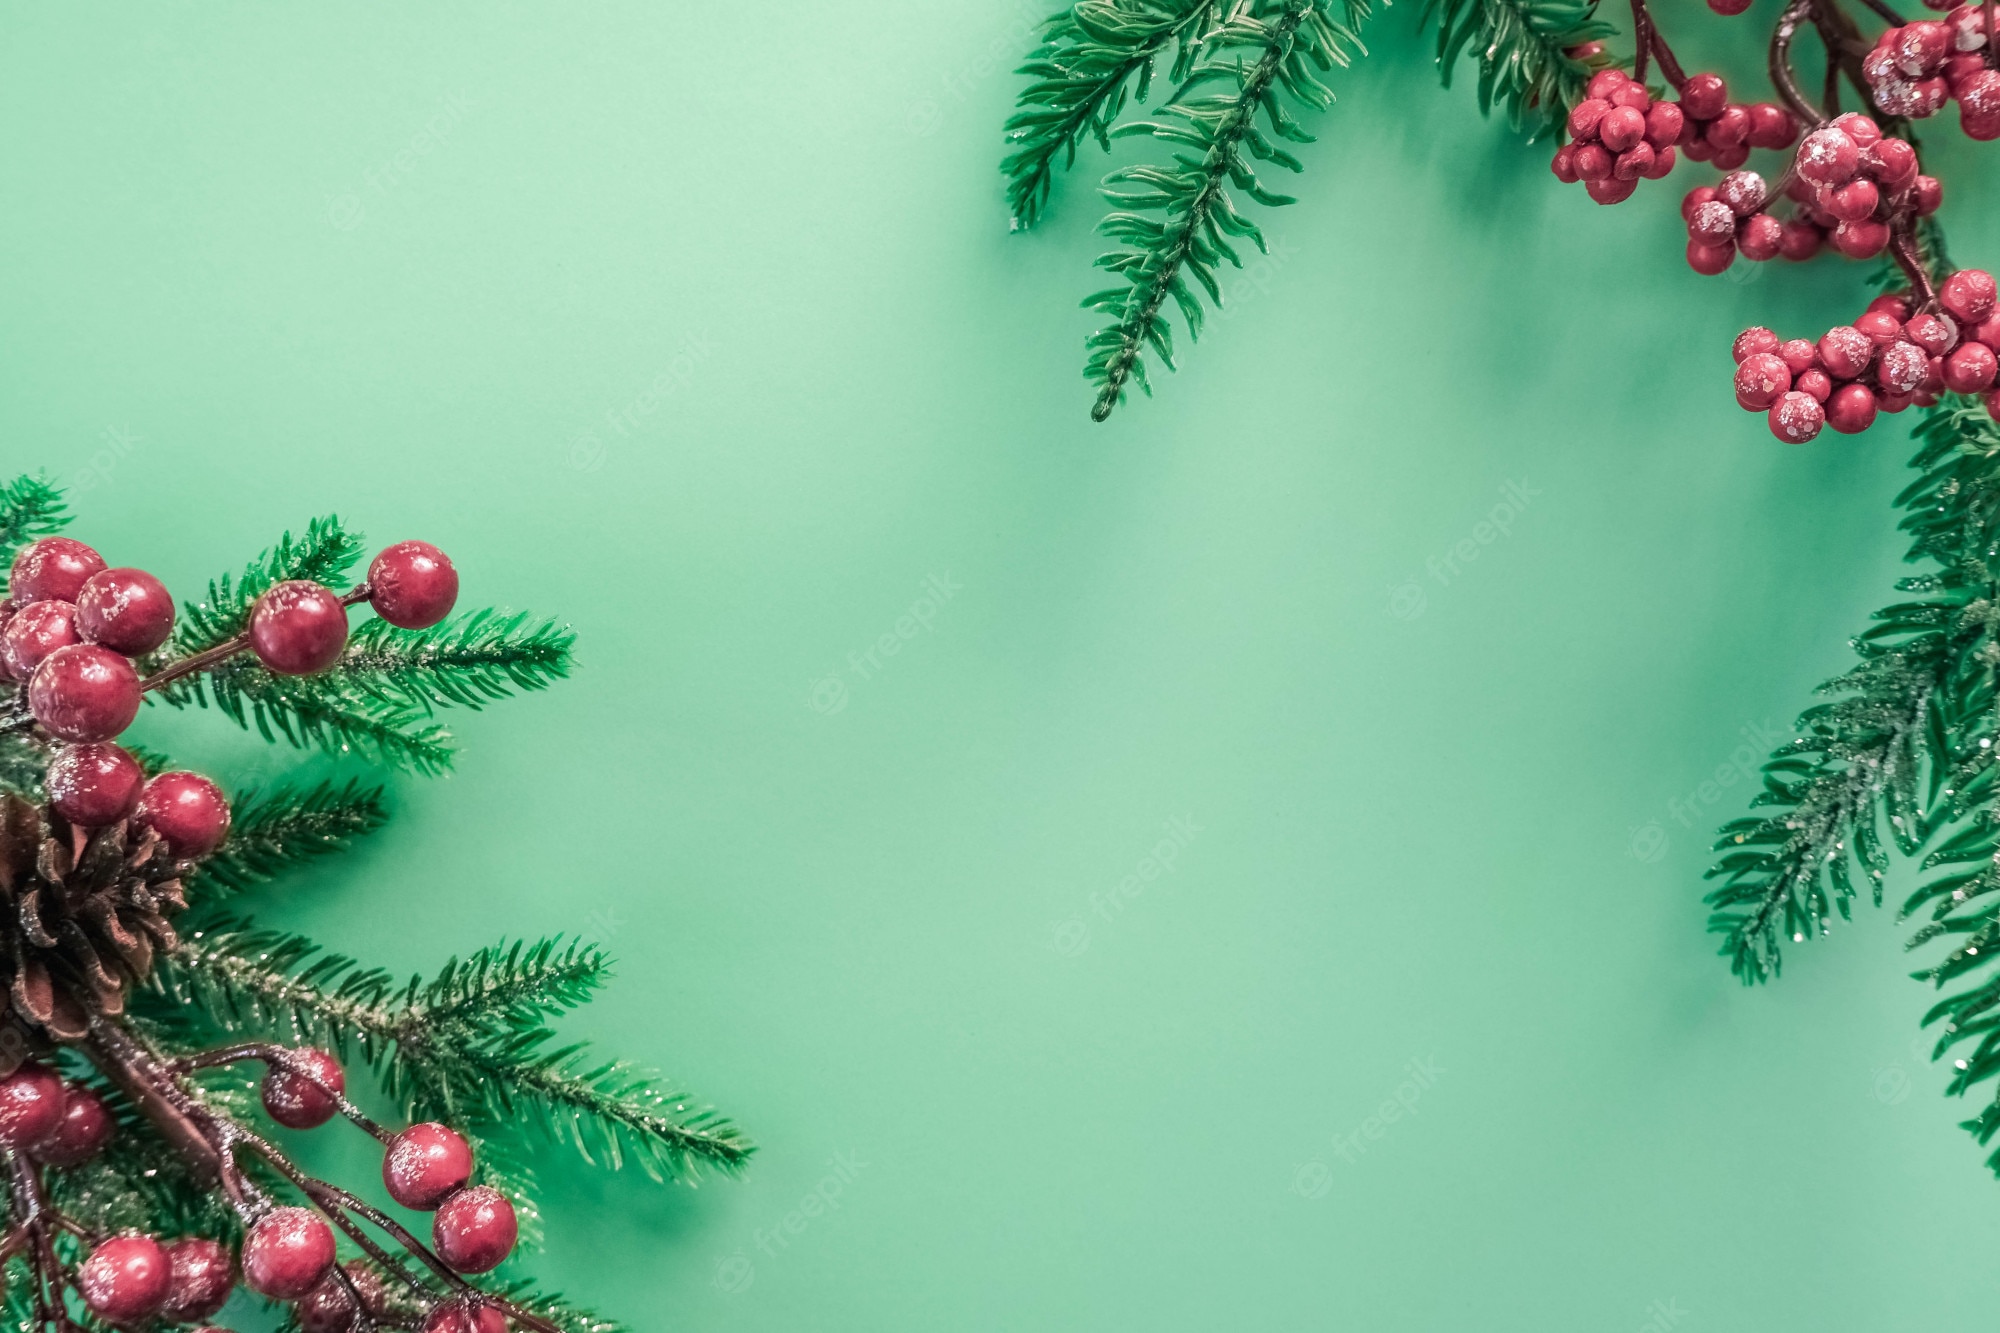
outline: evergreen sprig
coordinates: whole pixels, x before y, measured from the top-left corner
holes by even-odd
[[[1085,0],[1045,20],[1039,45],[1018,72],[1033,80],[1022,92],[1005,128],[1007,141],[1016,146],[1002,164],[1013,225],[1019,230],[1034,226],[1045,213],[1059,155],[1064,169],[1073,165],[1079,144],[1088,136],[1109,152],[1111,124],[1130,100],[1142,102],[1148,97],[1157,61],[1172,47],[1169,82],[1185,81],[1201,44],[1218,23],[1222,6],[1218,0]]]
[[[312,519],[303,538],[296,539],[287,531],[275,545],[257,556],[234,581],[227,573],[210,583],[205,601],[184,602],[167,662],[212,648],[244,632],[251,609],[258,596],[278,582],[297,579],[309,580],[337,589],[347,587],[348,575],[363,552],[363,538],[344,529],[336,515]]]
[[[483,609],[418,631],[400,629],[381,619],[369,620],[356,630],[333,673],[363,693],[397,707],[428,712],[436,707],[458,706],[476,709],[519,691],[539,690],[568,675],[575,633],[554,621],[532,621],[525,613],[505,614]]]
[[[281,738],[299,748],[317,748],[334,755],[350,754],[430,776],[449,770],[453,756],[449,731],[431,721],[429,712],[371,690],[343,675],[338,667],[315,676],[279,676],[263,668],[253,657],[237,656],[202,675],[186,676],[155,691],[153,696],[172,707],[212,706],[238,725],[256,730],[267,742]]]
[[[1458,61],[1469,49],[1479,65],[1478,98],[1482,115],[1501,106],[1512,128],[1529,130],[1531,139],[1560,128],[1571,106],[1581,98],[1592,69],[1568,54],[1571,49],[1612,34],[1612,26],[1595,18],[1596,0],[1427,0],[1424,19],[1438,23],[1436,58],[1443,84],[1449,88]]]
[[[60,488],[39,477],[23,475],[0,487],[0,566],[10,566],[19,549],[38,539],[56,533],[70,521]]]
[[[1229,187],[1268,207],[1294,202],[1264,187],[1249,159],[1300,171],[1300,161],[1275,141],[1312,142],[1284,103],[1324,110],[1334,94],[1316,75],[1347,64],[1363,49],[1356,31],[1371,11],[1369,0],[1346,0],[1337,18],[1329,0],[1252,0],[1234,10],[1205,40],[1199,62],[1153,119],[1121,124],[1110,137],[1147,136],[1191,151],[1174,153],[1172,165],[1134,164],[1106,177],[1104,196],[1117,207],[1100,225],[1100,231],[1126,247],[1103,255],[1096,263],[1121,276],[1123,283],[1085,298],[1083,305],[1112,315],[1115,322],[1089,336],[1085,376],[1099,387],[1091,417],[1102,422],[1122,399],[1129,381],[1150,395],[1144,360],[1148,347],[1173,369],[1172,333],[1164,308],[1171,298],[1194,340],[1205,318],[1197,287],[1219,308],[1224,298],[1215,270],[1222,261],[1242,266],[1232,239],[1247,239],[1265,251],[1262,231],[1239,211]],[[1269,125],[1268,134],[1256,124],[1260,113]]]
[[[356,838],[378,829],[387,819],[382,788],[351,780],[339,784],[328,780],[306,788],[281,786],[265,791],[252,790],[231,799],[232,824],[225,846],[199,865],[193,881],[200,888],[232,893],[272,880],[287,869],[315,857],[346,848]]]

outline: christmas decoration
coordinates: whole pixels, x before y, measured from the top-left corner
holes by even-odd
[[[567,673],[572,636],[558,625],[484,611],[452,616],[459,576],[444,552],[418,541],[382,550],[357,588],[346,583],[364,548],[335,518],[319,519],[176,611],[161,581],[63,535],[64,503],[53,486],[25,477],[0,488],[0,567],[12,567],[0,613],[0,1098],[0,1154],[7,1170],[4,1317],[23,1330],[211,1324],[239,1284],[284,1309],[303,1333],[364,1333],[377,1327],[447,1333],[602,1333],[616,1326],[517,1277],[486,1278],[540,1233],[528,1156],[550,1139],[613,1169],[631,1160],[658,1180],[739,1168],[753,1151],[728,1122],[628,1067],[556,1038],[549,1020],[588,999],[610,968],[600,949],[559,939],[488,947],[407,984],[245,919],[236,899],[300,862],[340,849],[384,822],[383,790],[357,782],[293,784],[235,795],[124,737],[143,704],[212,709],[269,739],[431,774],[449,766],[451,741],[433,714],[543,687]],[[383,1144],[383,1186],[398,1207],[432,1213],[429,1243],[391,1212],[303,1170],[258,1121],[305,1133],[343,1119]],[[383,1126],[350,1100],[350,1075],[367,1067],[408,1127]],[[364,603],[377,614],[349,632],[348,611]]]

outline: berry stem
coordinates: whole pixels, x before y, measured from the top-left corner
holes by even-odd
[[[270,1043],[247,1043],[176,1059],[165,1066],[170,1073],[180,1075],[199,1069],[218,1067],[253,1059],[278,1067],[306,1080],[335,1101],[343,1115],[379,1141],[388,1144],[395,1136],[359,1109],[338,1090],[324,1083],[310,1066],[288,1048]]]
[[[1790,65],[1790,48],[1801,22],[1809,16],[1813,8],[1812,0],[1791,0],[1774,29],[1768,52],[1768,69],[1772,82],[1790,109],[1799,116],[1809,130],[1823,123],[1825,118],[1804,94]]]
[[[140,686],[142,693],[154,690],[188,675],[207,670],[245,651],[251,644],[248,630],[210,648],[177,661],[141,681]],[[352,606],[369,598],[371,590],[368,584],[363,583],[340,597],[342,607]]]
[[[1914,294],[1921,299],[1917,310],[1934,311],[1938,304],[1934,283],[1924,265],[1914,234],[1914,229],[1907,217],[1892,225],[1890,252],[1900,268],[1910,280]]]

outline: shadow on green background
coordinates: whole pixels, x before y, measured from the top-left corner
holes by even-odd
[[[0,65],[7,209],[0,213],[0,414],[10,467],[45,466],[79,490],[77,534],[189,591],[312,514],[334,508],[376,540],[428,536],[458,560],[467,597],[569,616],[581,635],[573,682],[465,720],[459,777],[397,784],[398,820],[366,849],[271,896],[263,915],[403,971],[511,934],[582,930],[623,959],[620,983],[576,1025],[724,1106],[764,1145],[748,1181],[666,1191],[551,1164],[543,1276],[643,1328],[1638,1328],[1666,1308],[1684,1329],[1970,1327],[2000,1283],[1964,1259],[2000,1239],[1993,1185],[1914,1040],[1922,1004],[1885,913],[1797,955],[1779,987],[1740,990],[1703,936],[1702,843],[1746,792],[1700,787],[1756,729],[1784,727],[1890,590],[1908,419],[1786,450],[1730,402],[1728,340],[1748,322],[1801,334],[1859,310],[1863,269],[1830,262],[1704,281],[1683,266],[1676,177],[1602,210],[1433,77],[1411,10],[1389,11],[1310,149],[1296,207],[1264,216],[1283,265],[1108,427],[1092,427],[1081,368],[1099,155],[1063,183],[1047,229],[1009,237],[995,169],[1025,10],[908,0],[888,5],[9,8]],[[1993,257],[1988,158],[1939,132],[1959,257]],[[1741,24],[1670,10],[1684,57],[1750,75],[1765,1]],[[148,717],[139,736],[206,765],[283,765],[221,725]],[[1447,565],[1512,483],[1523,501],[1506,534]],[[1172,871],[1118,890],[1169,839]],[[831,1174],[839,1207],[801,1210]]]

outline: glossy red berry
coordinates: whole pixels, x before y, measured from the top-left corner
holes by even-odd
[[[1855,379],[1865,370],[1874,353],[1874,344],[1857,329],[1851,326],[1836,326],[1822,336],[1817,345],[1820,361],[1829,373],[1838,379]]]
[[[1903,337],[1921,348],[1930,356],[1941,356],[1957,342],[1957,331],[1951,322],[1935,314],[1920,313],[1908,319],[1903,328]]]
[[[152,575],[136,568],[101,569],[84,583],[76,601],[78,631],[85,640],[130,656],[141,656],[161,646],[171,634],[175,616],[174,604],[164,585]]]
[[[1709,8],[1715,13],[1725,16],[1734,16],[1743,13],[1750,7],[1752,0],[1707,0]]]
[[[170,1279],[162,1310],[165,1316],[177,1322],[196,1322],[212,1317],[227,1303],[235,1281],[233,1257],[228,1247],[215,1239],[189,1238],[170,1243],[165,1250],[170,1269]]]
[[[1581,100],[1571,109],[1567,121],[1567,127],[1572,140],[1579,142],[1588,142],[1597,139],[1599,125],[1612,109],[1612,104],[1608,99],[1593,96]]]
[[[1725,82],[1720,76],[1712,73],[1702,73],[1691,76],[1680,88],[1680,101],[1685,114],[1699,121],[1711,120],[1721,114],[1727,103],[1727,91]]]
[[[1856,319],[1853,326],[1879,347],[1903,336],[1902,320],[1887,310],[1880,310],[1872,308]]]
[[[147,782],[140,799],[136,817],[164,839],[175,858],[188,859],[203,857],[219,846],[230,824],[230,808],[221,790],[207,778],[191,772],[179,771],[160,774]]]
[[[1650,145],[1640,142],[1620,153],[1614,162],[1613,175],[1615,179],[1633,181],[1651,176],[1655,163],[1655,151]]]
[[[347,639],[347,618],[338,594],[319,584],[300,579],[278,583],[259,597],[252,612],[249,631],[251,648],[265,667],[278,674],[303,675],[325,670],[338,659]]]
[[[32,1149],[33,1156],[45,1164],[58,1167],[72,1167],[92,1159],[108,1143],[115,1133],[115,1122],[102,1099],[86,1086],[70,1085],[65,1088],[65,1099],[61,1117],[55,1130]]]
[[[1920,216],[1927,216],[1936,212],[1941,205],[1943,192],[1941,183],[1936,178],[1921,174],[1916,177],[1913,187],[1916,210]]]
[[[62,1082],[52,1069],[28,1061],[0,1080],[0,1145],[17,1150],[30,1148],[46,1139],[56,1131],[63,1117],[65,1092]]]
[[[1624,201],[1636,191],[1637,178],[1622,179],[1614,177],[1585,181],[1586,192],[1593,200],[1601,205],[1611,205]]]
[[[250,1228],[243,1247],[243,1271],[245,1284],[264,1295],[283,1300],[296,1300],[314,1289],[326,1276],[335,1261],[335,1243],[329,1226],[317,1214],[303,1207],[288,1206],[272,1209]]]
[[[1573,145],[1571,162],[1573,170],[1579,179],[1586,182],[1610,180],[1615,167],[1615,158],[1600,145],[1593,143]]]
[[[1744,151],[1743,156],[1747,157],[1748,141],[1751,123],[1747,108],[1739,106],[1727,106],[1718,116],[1707,123],[1703,137],[1708,144],[1717,151],[1717,164],[1729,167],[1740,164],[1742,157],[1726,163],[1723,154],[1740,149]]]
[[[345,1333],[354,1326],[359,1312],[356,1302],[334,1271],[329,1273],[321,1283],[299,1300],[295,1308],[301,1333]]]
[[[1914,148],[1905,140],[1894,138],[1885,138],[1863,150],[1860,160],[1860,171],[1886,188],[1894,191],[1903,188],[1914,180],[1918,163]]]
[[[1797,139],[1798,127],[1796,120],[1784,109],[1772,103],[1757,103],[1746,108],[1750,123],[1748,142],[1752,147],[1764,149],[1781,149],[1789,147]]]
[[[1793,388],[1806,394],[1822,405],[1827,404],[1834,389],[1834,383],[1825,370],[1815,367],[1798,374],[1794,379]]]
[[[390,1196],[403,1206],[419,1210],[431,1210],[468,1181],[474,1161],[467,1140],[446,1126],[435,1122],[413,1125],[396,1135],[384,1156],[383,1177]]]
[[[326,1052],[312,1048],[297,1048],[290,1051],[290,1067],[284,1067],[274,1061],[263,1078],[261,1093],[265,1109],[277,1123],[296,1129],[315,1128],[327,1122],[340,1108],[336,1098],[345,1091],[344,1073],[337,1061]]]
[[[461,1273],[483,1273],[498,1265],[511,1252],[517,1236],[517,1222],[512,1203],[498,1191],[488,1186],[472,1186],[453,1193],[439,1207],[433,1221],[434,1250],[447,1266]]]
[[[1598,140],[1612,153],[1621,153],[1642,141],[1645,135],[1646,123],[1642,112],[1630,106],[1614,105],[1605,112],[1596,127]]]
[[[1802,262],[1812,258],[1819,252],[1824,240],[1824,232],[1811,222],[1799,219],[1792,219],[1783,223],[1780,252],[1783,257],[1792,262]]]
[[[74,741],[108,741],[124,731],[136,716],[142,700],[138,675],[127,657],[88,643],[58,648],[38,665],[30,678],[28,696],[30,710],[43,728],[59,739]]]
[[[1791,339],[1781,343],[1776,352],[1796,377],[1818,364],[1818,353],[1816,343],[1806,339]]]
[[[1871,218],[1858,221],[1841,221],[1831,234],[1831,240],[1836,250],[1848,257],[1858,259],[1870,258],[1882,252],[1890,240],[1888,224]]]
[[[1671,146],[1655,148],[1652,165],[1643,172],[1643,178],[1654,180],[1662,179],[1673,171],[1676,160],[1676,149]]]
[[[1780,358],[1770,353],[1756,353],[1745,358],[1738,366],[1734,381],[1738,402],[1748,410],[1768,410],[1785,393],[1792,389],[1792,373]]]
[[[1979,324],[1995,311],[1996,283],[1991,274],[1981,270],[1965,269],[1954,273],[1945,279],[1938,293],[1939,302],[1953,317],[1965,323]]]
[[[1697,272],[1707,276],[1715,276],[1726,270],[1733,263],[1737,253],[1733,243],[1714,246],[1705,245],[1698,241],[1691,239],[1688,244],[1686,254],[1689,265]]]
[[[1857,177],[1844,185],[1828,191],[1824,205],[1828,213],[1842,222],[1859,222],[1874,216],[1880,197],[1879,188],[1873,181]]]
[[[1809,441],[1818,434],[1824,423],[1824,410],[1819,402],[1806,393],[1795,391],[1786,394],[1768,411],[1768,424],[1773,434],[1782,441],[1797,444]]]
[[[44,783],[53,809],[71,824],[93,829],[124,821],[136,807],[146,780],[142,767],[126,750],[108,741],[67,746],[56,752],[48,767]]]
[[[1771,329],[1754,325],[1740,333],[1734,341],[1732,347],[1732,357],[1739,364],[1750,356],[1762,353],[1776,353],[1781,345],[1781,341]]]
[[[1845,434],[1855,434],[1866,430],[1874,421],[1878,411],[1875,395],[1867,386],[1851,382],[1834,390],[1825,408],[1826,424],[1836,431]]]
[[[1945,387],[1954,393],[1979,394],[1986,392],[1993,384],[2000,365],[1993,350],[1984,343],[1969,341],[1963,343],[1945,356],[1942,374]]]
[[[29,680],[37,666],[56,650],[82,641],[76,626],[75,607],[66,601],[42,600],[21,605],[8,619],[4,629],[0,629],[0,666],[9,677],[21,681]]]
[[[1574,147],[1566,144],[1558,149],[1554,155],[1551,164],[1551,172],[1563,183],[1575,183],[1579,178],[1574,170],[1573,161]]]
[[[454,1302],[437,1306],[423,1321],[420,1333],[506,1333],[508,1325],[503,1313],[491,1304]]]
[[[424,541],[409,540],[385,548],[371,563],[367,577],[371,605],[379,616],[397,626],[409,629],[423,629],[442,620],[455,604],[458,591],[458,577],[450,559],[438,548]]]
[[[1685,121],[1682,109],[1675,103],[1662,101],[1653,103],[1645,113],[1646,129],[1645,140],[1657,150],[1671,146],[1680,139]]]
[[[83,543],[66,537],[48,537],[34,542],[20,552],[11,569],[8,592],[12,600],[22,604],[42,600],[75,601],[85,582],[93,575],[105,568],[105,562],[95,550]]]
[[[156,1241],[143,1235],[127,1235],[112,1238],[97,1246],[79,1269],[77,1283],[86,1304],[107,1321],[118,1325],[138,1322],[158,1312],[167,1295],[170,1277],[168,1257]]]
[[[1783,223],[1769,213],[1758,213],[1742,220],[1737,232],[1737,246],[1744,257],[1756,262],[1766,262],[1781,253],[1784,239]]]
[[[1854,176],[1859,164],[1860,148],[1844,131],[1829,126],[1807,134],[1799,149],[1796,160],[1799,175],[1814,184],[1833,188],[1844,184]]]
[[[1902,322],[1908,319],[1911,312],[1909,301],[1905,297],[1895,294],[1885,294],[1872,299],[1866,309],[1870,313],[1887,313],[1893,316],[1899,327]]]

